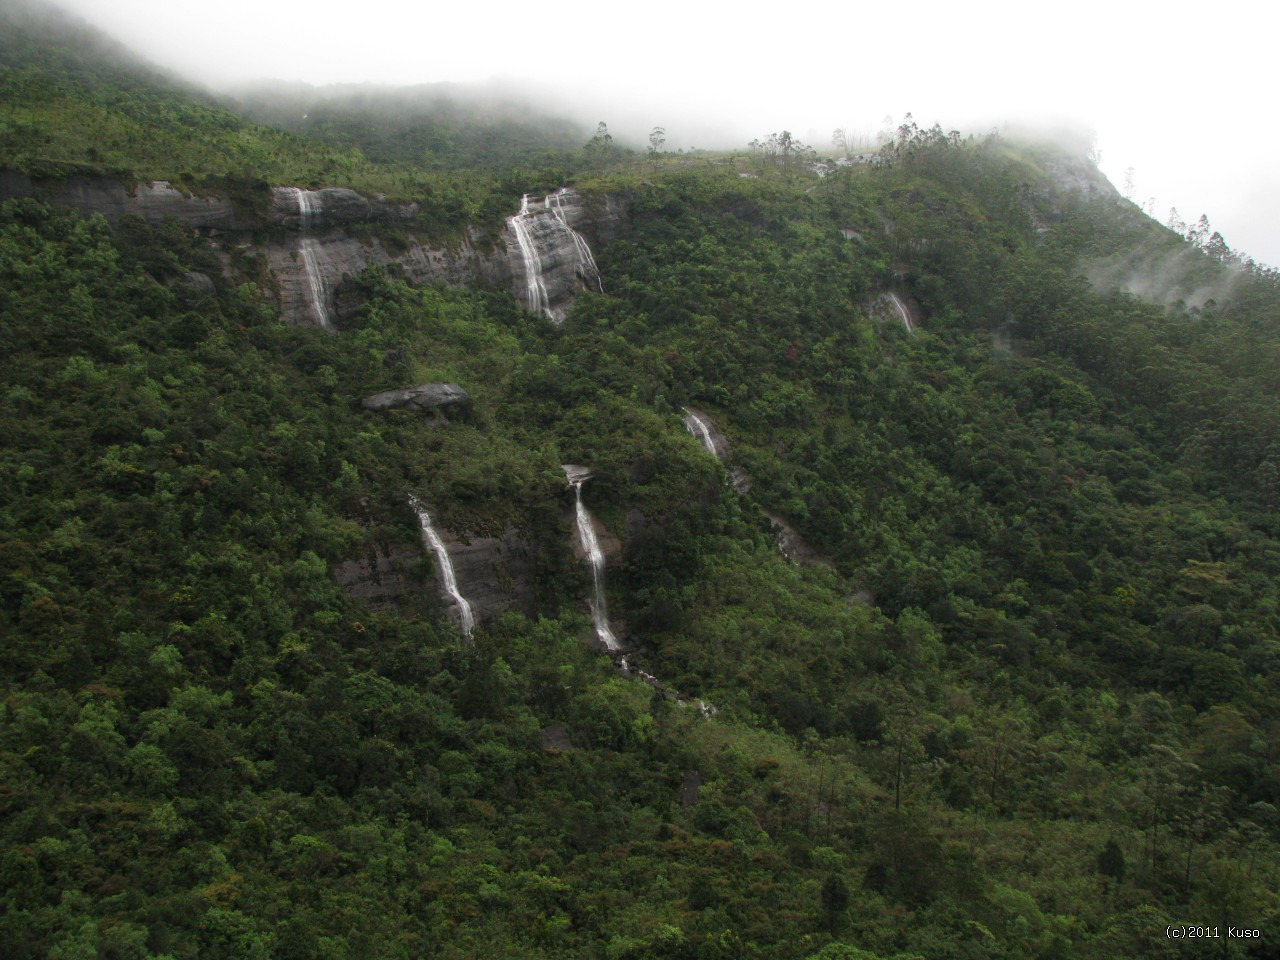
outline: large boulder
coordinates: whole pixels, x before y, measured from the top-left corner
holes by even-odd
[[[382,392],[366,398],[361,402],[364,408],[375,411],[404,408],[421,411],[433,417],[449,419],[467,419],[470,411],[470,398],[467,392],[458,385],[449,383],[422,384],[415,387]]]

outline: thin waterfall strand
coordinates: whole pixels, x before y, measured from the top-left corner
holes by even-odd
[[[575,493],[577,526],[581,545],[589,560],[592,572],[593,586],[590,607],[593,625],[599,639],[610,652],[621,649],[617,639],[609,625],[604,587],[604,572],[605,560],[597,539],[591,517],[582,501],[581,491],[583,480],[579,479],[572,482]]]
[[[562,204],[563,198],[568,192],[568,188],[562,188],[544,198],[544,206],[551,211],[558,221],[569,233],[573,239],[578,256],[579,268],[578,272],[585,279],[589,276],[594,276],[599,292],[604,293],[600,273],[589,246],[584,238],[568,224]]]
[[[683,408],[686,415],[684,422],[686,427],[701,443],[707,451],[719,459],[719,455],[707,424],[687,408]]]
[[[410,502],[419,519],[424,545],[433,551],[436,557],[441,580],[446,594],[451,598],[459,611],[462,633],[465,639],[470,639],[474,628],[474,617],[471,605],[461,594],[457,584],[455,572],[445,545],[432,526],[428,512],[418,499],[411,495]]]
[[[896,293],[890,293],[889,296],[901,319],[907,332],[912,334],[915,329],[909,314],[904,305]]]
[[[522,197],[520,212],[507,221],[516,239],[525,273],[526,281],[525,299],[530,312],[543,314],[550,319],[554,318],[549,307],[549,302],[546,289],[542,279],[542,267],[540,258],[529,231],[528,222],[530,217],[527,194]]]
[[[304,237],[300,242],[299,248],[301,255],[306,283],[306,289],[313,312],[322,328],[328,331],[334,330],[330,319],[326,302],[327,298],[326,286],[318,265],[315,253],[316,240]]]

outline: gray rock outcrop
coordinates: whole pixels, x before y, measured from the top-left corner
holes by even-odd
[[[227,230],[251,226],[239,217],[229,199],[185,194],[166,181],[136,184],[131,190],[116,180],[84,177],[74,177],[51,183],[36,183],[23,174],[7,170],[0,179],[0,199],[37,195],[55,205],[73,207],[86,216],[100,214],[112,224],[117,224],[125,215],[133,215],[152,222],[172,216],[190,229],[218,229]]]
[[[201,272],[186,272],[181,275],[170,279],[166,281],[167,285],[181,290],[198,297],[209,297],[216,296],[216,287],[213,280],[207,275]]]
[[[311,300],[311,291],[317,287],[323,290],[331,316],[340,324],[349,320],[357,313],[361,300],[341,297],[342,288],[368,267],[397,264],[407,280],[416,284],[435,283],[451,286],[479,285],[493,287],[506,287],[509,275],[507,260],[500,252],[484,251],[478,245],[478,235],[473,234],[454,249],[431,249],[412,239],[404,250],[393,253],[377,238],[354,239],[340,229],[327,233],[270,244],[265,249],[268,266],[278,286],[282,319],[293,325],[316,325],[316,312]],[[307,275],[307,261],[302,255],[300,245],[305,241],[309,247],[311,263],[319,274],[314,287]]]
[[[311,190],[295,187],[272,187],[270,215],[273,222],[280,222],[293,229],[303,230],[326,226],[363,222],[374,218],[374,203],[355,191],[347,188],[327,188]]]
[[[449,555],[460,592],[467,600],[477,621],[482,622],[512,609],[530,614],[534,611],[533,557],[530,549],[515,527],[509,525],[499,536],[463,538],[436,524],[435,528]],[[369,543],[358,556],[334,565],[335,580],[352,596],[363,601],[375,610],[410,615],[429,609],[440,600],[438,586],[432,579],[437,561],[420,545],[410,546],[397,543]]]
[[[405,613],[411,608],[424,602],[429,593],[428,588],[410,573],[418,561],[417,553],[406,548],[374,543],[368,547],[364,555],[336,564],[333,568],[335,579],[351,596],[364,601],[373,609],[383,612]]]
[[[464,538],[437,528],[450,556],[460,590],[470,603],[478,621],[483,621],[511,609],[531,614],[533,607],[533,560],[531,552],[515,527],[507,526],[501,536]]]
[[[443,416],[449,419],[466,419],[470,411],[470,398],[468,393],[458,385],[449,383],[433,383],[403,389],[387,391],[367,397],[361,403],[365,409],[377,411],[400,408],[418,410],[433,416]]]

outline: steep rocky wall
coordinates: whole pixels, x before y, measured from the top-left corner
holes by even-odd
[[[533,567],[532,552],[515,528],[508,526],[499,537],[462,537],[436,526],[449,554],[460,592],[470,603],[477,621],[482,622],[510,610],[532,614],[534,610]],[[440,588],[430,571],[435,570],[435,559],[420,547],[383,543],[367,546],[360,555],[334,565],[335,580],[352,596],[364,601],[375,610],[406,615],[436,602],[430,598],[440,595]]]
[[[191,229],[243,229],[252,225],[237,214],[228,198],[188,196],[165,181],[138,184],[131,190],[118,181],[98,178],[74,177],[52,183],[35,183],[27,175],[5,170],[0,176],[0,200],[36,195],[56,205],[73,207],[86,216],[100,214],[113,224],[129,213],[153,222],[172,216]]]
[[[414,283],[437,283],[450,286],[506,286],[508,275],[506,259],[500,253],[481,251],[470,238],[454,250],[426,248],[413,239],[404,251],[392,254],[378,238],[356,239],[339,228],[325,234],[309,237],[313,261],[321,275],[330,313],[340,324],[352,317],[360,305],[358,300],[344,295],[343,286],[370,265],[383,266],[396,263],[402,267],[406,278]],[[310,286],[301,250],[302,236],[284,242],[268,244],[264,251],[279,290],[281,315],[285,322],[295,325],[313,325],[316,321],[310,298]]]
[[[86,216],[100,214],[113,224],[130,214],[155,223],[171,216],[188,228],[216,233],[242,233],[283,228],[296,235],[260,246],[275,282],[283,321],[295,325],[324,325],[328,319],[339,324],[355,315],[360,300],[345,295],[344,285],[370,265],[398,264],[410,282],[511,289],[522,300],[523,267],[509,222],[495,249],[482,241],[476,230],[453,249],[432,248],[399,234],[393,247],[365,227],[358,239],[347,230],[357,224],[412,225],[419,213],[418,203],[389,201],[383,196],[369,198],[347,188],[306,189],[292,186],[273,187],[255,211],[236,206],[229,198],[189,195],[162,180],[128,187],[115,179],[83,177],[37,182],[17,171],[0,169],[0,199],[37,195],[57,205],[73,207]],[[553,317],[561,321],[579,291],[600,288],[601,280],[584,237],[601,238],[615,235],[625,215],[625,203],[606,197],[587,205],[577,191],[566,189],[530,203],[529,229],[539,253]],[[315,271],[308,277],[307,260]]]
[[[360,556],[337,564],[334,568],[335,579],[351,596],[364,601],[373,609],[384,612],[406,613],[409,609],[422,603],[427,596],[429,588],[410,572],[420,563],[419,554],[411,549],[384,544],[373,544]]]
[[[514,527],[507,527],[501,537],[484,537],[464,538],[441,531],[441,535],[449,552],[460,590],[472,605],[478,620],[482,622],[510,609],[530,614],[534,613],[533,562],[531,550]]]
[[[369,222],[391,223],[412,221],[419,215],[419,204],[412,202],[389,202],[384,195],[368,198],[349,188],[324,188],[313,190],[289,186],[272,187],[267,221],[272,224],[281,224],[294,230],[309,230]]]

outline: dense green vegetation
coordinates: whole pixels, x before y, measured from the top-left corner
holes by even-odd
[[[357,278],[362,307],[338,335],[282,325],[266,291],[173,222],[109,224],[27,198],[0,207],[0,637],[0,942],[12,957],[222,957],[977,958],[1271,956],[1280,937],[1280,641],[1277,637],[1280,297],[1271,274],[1202,253],[1102,187],[1086,161],[1061,149],[944,137],[905,124],[879,163],[843,168],[820,180],[798,163],[654,158],[641,175],[589,152],[583,195],[627,211],[597,255],[607,293],[582,295],[562,327],[527,314],[506,291],[413,288],[392,269]],[[471,198],[423,230],[500,217],[536,173],[483,162],[486,121],[449,120],[475,169],[441,173],[419,151],[423,117],[380,129],[385,156],[338,161],[355,136],[344,113],[315,142],[264,129],[132,71],[125,80],[81,39],[62,48],[5,33],[3,166],[45,176],[66,160],[81,174],[170,177],[216,189],[219,177],[371,189],[379,176],[402,177],[406,197],[442,176]],[[445,528],[476,535],[515,525],[533,544],[533,613],[488,620],[466,644],[446,616],[406,498],[428,500]],[[609,573],[610,606],[642,662],[674,687],[719,708],[710,719],[619,673],[585,643],[587,574],[572,554],[563,462],[591,464],[586,501],[624,546]],[[338,585],[337,566],[387,545],[422,558],[395,608],[371,608]],[[471,418],[434,426],[404,411],[369,413],[358,401],[374,391],[426,381],[456,381],[472,394]],[[1084,274],[1175,259],[1183,264],[1163,308],[1087,283]],[[710,412],[753,484],[742,494],[679,423],[686,403]],[[174,166],[126,135],[95,161],[75,132],[96,117],[110,130],[171,128]],[[797,568],[778,554],[765,510],[787,518],[826,562]],[[1215,942],[1170,940],[1169,923],[1218,925]],[[921,319],[911,335],[879,298],[894,290]],[[220,135],[252,145],[228,166]],[[1226,939],[1227,925],[1260,930],[1260,939]],[[213,291],[181,280],[192,270],[215,278]]]

